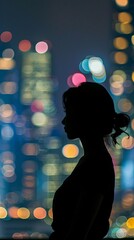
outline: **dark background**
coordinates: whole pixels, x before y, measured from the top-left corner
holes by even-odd
[[[59,89],[61,92],[67,87],[66,80],[69,75],[78,70],[78,65],[83,58],[88,55],[100,56],[104,61],[107,72],[110,68],[110,60],[109,56],[111,48],[112,20],[112,1],[110,0],[54,0],[0,0],[0,33],[3,31],[11,31],[13,35],[12,41],[13,47],[17,46],[18,42],[23,39],[28,39],[34,43],[47,39],[52,43],[52,49],[51,47],[53,63],[53,75],[58,79],[60,88]]]

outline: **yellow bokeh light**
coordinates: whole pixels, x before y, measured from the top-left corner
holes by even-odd
[[[47,124],[48,124],[49,120],[48,118],[44,113],[40,112],[35,112],[37,113],[34,113],[31,120],[32,120],[32,123],[36,126],[40,126],[38,127],[43,126]]]
[[[134,83],[134,72],[132,72],[132,80]]]
[[[7,210],[3,207],[0,207],[0,219],[6,218],[7,214]]]
[[[120,26],[120,31],[125,34],[129,34],[133,32],[133,26],[130,24],[129,23],[127,24],[122,23]]]
[[[125,80],[126,79],[122,78],[124,77],[118,74],[113,74],[110,78],[109,80],[111,84],[116,82],[117,83],[123,84]]]
[[[48,212],[48,216],[51,218],[53,218],[53,212],[51,207]]]
[[[43,169],[42,167],[42,172],[46,175],[51,176],[60,174],[59,173],[60,169],[57,164],[44,164]]]
[[[22,219],[26,219],[29,218],[30,214],[30,212],[27,208],[23,207],[22,207],[18,209],[17,213],[18,217]]]
[[[123,64],[127,63],[128,59],[128,57],[126,53],[122,52],[116,52],[114,55],[114,61],[118,64]]]
[[[125,38],[121,37],[117,37],[113,40],[113,44],[115,48],[119,49],[123,50],[121,49],[126,49],[128,46],[128,42]]]
[[[134,46],[134,35],[133,36],[132,34],[131,41]]]
[[[63,166],[63,170],[64,174],[68,175],[71,174],[71,173],[75,167],[77,163],[73,162],[74,163],[64,163]]]
[[[15,66],[15,60],[12,59],[0,58],[0,70],[10,70],[14,68]]]
[[[133,227],[134,229],[134,217],[132,217],[128,219],[126,223],[128,228],[132,229]]]
[[[116,4],[121,7],[126,7],[128,4],[128,0],[115,0]]]
[[[123,23],[130,23],[132,21],[132,17],[130,13],[124,12],[120,12],[118,15],[118,20]]]
[[[133,32],[133,28],[132,24],[128,23],[121,23],[119,22],[115,24],[115,31],[121,33],[125,34],[129,34]]]
[[[78,156],[79,152],[79,151],[78,147],[74,144],[68,144],[64,146],[62,150],[63,155],[67,158],[74,158]]]

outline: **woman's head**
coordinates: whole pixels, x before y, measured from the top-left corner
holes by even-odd
[[[113,100],[107,90],[101,85],[97,83],[93,82],[84,82],[77,87],[73,87],[68,89],[63,95],[63,102],[66,114],[66,115],[62,122],[65,126],[65,130],[69,138],[71,139],[84,136],[88,134],[100,136],[104,137],[110,134],[114,131],[114,135],[112,135],[114,141],[116,141],[116,137],[121,134],[122,130],[120,129],[127,126],[129,122],[129,118],[126,114],[122,113],[118,114],[115,111]]]

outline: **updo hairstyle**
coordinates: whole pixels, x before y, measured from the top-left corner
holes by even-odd
[[[89,135],[92,128],[96,135],[96,137],[100,135],[104,137],[111,136],[114,143],[115,145],[117,142],[117,137],[123,133],[129,134],[123,129],[128,127],[130,121],[130,117],[127,114],[123,113],[117,113],[115,112],[114,103],[112,98],[108,92],[105,87],[100,84],[93,82],[83,82],[85,83],[81,83],[78,87],[72,87],[65,91],[63,95],[63,103],[65,110],[67,114],[70,114],[75,117],[76,123],[78,122],[85,125],[85,132],[89,132]]]

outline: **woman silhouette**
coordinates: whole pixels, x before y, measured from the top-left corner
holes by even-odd
[[[69,139],[79,138],[83,147],[83,155],[70,175],[65,180],[55,193],[53,201],[53,220],[52,225],[53,231],[48,240],[102,240],[108,232],[109,228],[109,220],[114,199],[115,175],[112,160],[105,143],[105,137],[110,136],[115,144],[118,136],[124,132],[123,128],[128,126],[130,120],[128,115],[123,113],[116,113],[114,107],[113,101],[107,90],[102,85],[92,82],[85,82],[76,87],[69,88],[63,95],[63,102],[66,115],[62,121],[66,133]]]

